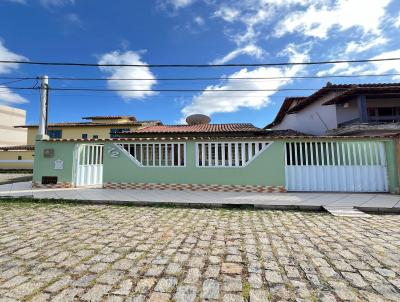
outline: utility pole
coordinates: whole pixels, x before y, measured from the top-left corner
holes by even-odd
[[[49,138],[47,134],[48,114],[48,76],[44,75],[41,79],[40,94],[40,108],[39,113],[40,111],[39,122],[39,128],[37,138],[39,140],[44,140]]]

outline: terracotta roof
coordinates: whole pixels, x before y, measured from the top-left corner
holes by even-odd
[[[91,126],[95,127],[100,126],[141,126],[147,124],[158,124],[158,125],[162,124],[161,121],[157,120],[152,120],[154,121],[134,121],[130,122],[112,123],[105,123],[83,122],[67,122],[55,123],[51,123],[47,126],[52,127],[72,127]],[[14,126],[14,128],[34,128],[39,126],[37,125],[22,125],[18,126]]]
[[[105,142],[118,142],[141,141],[189,141],[217,140],[235,141],[236,140],[275,140],[295,140],[308,139],[317,141],[326,140],[343,140],[347,139],[351,140],[358,139],[389,139],[399,136],[395,133],[386,134],[377,136],[375,135],[353,135],[331,136],[322,136],[300,135],[290,135],[290,133],[283,133],[279,136],[278,133],[270,133],[270,135],[256,136],[204,136],[204,135],[171,137],[167,136],[151,137],[118,138],[94,139],[51,139],[47,141],[52,142],[96,142],[100,143]]]
[[[19,145],[17,146],[4,146],[0,147],[0,151],[29,151],[34,150],[35,145]]]
[[[283,102],[273,122],[272,122],[264,127],[264,129],[268,129],[278,124],[282,121],[288,110],[289,110],[293,103],[297,102],[298,103],[307,98],[305,97],[286,97]]]
[[[185,125],[165,125],[151,126],[143,128],[133,133],[195,133],[215,133],[250,132],[254,132],[262,130],[249,123],[234,123],[230,124],[207,124]]]
[[[125,116],[122,115],[118,116],[96,116],[82,117],[82,119],[90,120],[103,119],[129,119],[133,121],[136,121],[136,118],[133,116]]]

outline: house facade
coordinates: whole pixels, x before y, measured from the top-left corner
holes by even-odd
[[[303,135],[296,132],[284,130],[265,130],[257,128],[250,124],[197,124],[195,125],[159,125],[146,127],[138,130],[120,133],[118,138],[96,139],[53,139],[37,141],[34,168],[33,184],[37,187],[76,187],[94,185],[113,189],[163,189],[186,190],[266,192],[306,191],[351,192],[388,192],[397,193],[399,189],[398,172],[396,166],[396,138],[390,135],[378,137],[374,136],[327,136],[319,137]]]
[[[291,129],[312,135],[379,135],[400,132],[400,84],[371,84],[337,85],[329,83],[327,85],[308,97],[290,97],[285,99],[274,121],[265,127],[265,129],[282,130],[287,129]]]

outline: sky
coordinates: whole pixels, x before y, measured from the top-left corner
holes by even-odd
[[[113,64],[203,64],[299,62],[385,58],[400,57],[400,1],[392,0],[213,0],[0,0],[0,60],[70,62]],[[303,65],[267,67],[172,68],[39,66],[22,64],[0,64],[0,104],[10,105],[27,110],[27,123],[38,123],[39,90],[14,90],[6,87],[37,87],[37,80],[27,80],[6,84],[7,80],[1,77],[35,77],[40,76],[82,78],[91,77],[105,79],[101,81],[50,80],[50,88],[70,88],[75,87],[117,89],[142,89],[151,91],[88,92],[51,91],[49,98],[49,122],[78,121],[84,116],[103,115],[133,115],[139,120],[160,120],[165,124],[183,123],[186,116],[196,113],[209,115],[213,123],[249,122],[261,128],[272,121],[286,96],[304,96],[325,85],[327,81],[338,83],[400,82],[400,76],[343,78],[292,79],[297,76],[319,76],[400,73],[400,61],[309,66]],[[304,91],[223,92],[230,89],[299,89],[312,89]],[[211,77],[218,79],[203,81],[166,81],[162,79],[176,78]],[[199,92],[155,92],[159,89],[197,89]],[[248,80],[237,80],[233,78],[257,78],[262,77],[287,77],[282,79]],[[126,81],[106,80],[115,78],[141,78],[146,80]]]

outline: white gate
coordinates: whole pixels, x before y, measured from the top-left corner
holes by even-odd
[[[286,187],[288,191],[316,191],[349,192],[388,192],[388,186],[386,156],[384,147],[384,143],[375,141],[343,142],[331,141],[333,142],[287,142],[285,148],[285,167]]]
[[[85,144],[80,144],[77,149],[76,164],[75,185],[80,186],[101,185],[103,181],[103,145]]]

